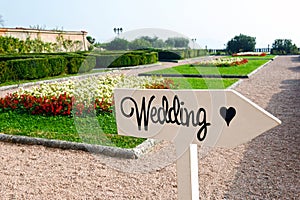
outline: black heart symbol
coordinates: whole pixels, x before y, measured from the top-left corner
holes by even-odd
[[[228,127],[231,121],[235,116],[236,115],[236,111],[235,108],[231,107],[228,108],[228,109],[225,107],[221,107],[220,109],[220,113],[221,115],[225,120],[227,124]]]

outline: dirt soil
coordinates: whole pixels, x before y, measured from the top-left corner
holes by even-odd
[[[230,149],[215,148],[204,155],[203,149],[199,148],[199,177],[200,199],[300,199],[300,184],[299,180],[300,158],[300,57],[292,56],[280,56],[234,89],[282,120],[282,125],[268,131],[246,144]],[[164,200],[177,199],[176,168],[174,162],[174,148],[166,143],[162,143],[152,152],[137,160],[130,160],[120,159],[91,154],[87,152],[48,148],[41,146],[29,146],[0,142],[0,199],[97,199],[110,200],[145,199]]]

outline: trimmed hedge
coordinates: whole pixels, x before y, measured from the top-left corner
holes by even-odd
[[[5,73],[1,73],[1,82],[7,81],[10,80],[29,80],[47,77],[48,76],[55,76],[64,73],[67,65],[67,62],[65,58],[56,56],[57,57],[41,58],[33,58],[23,59],[9,60],[5,62],[2,62],[2,68],[5,69]]]
[[[35,58],[17,59],[4,61],[0,62],[0,81],[4,82],[12,80],[14,81],[19,80],[30,80],[59,75],[66,73],[73,74],[86,72],[91,70],[95,67],[96,63],[96,58],[92,56],[87,57],[78,55],[72,55],[74,56],[68,55],[70,56],[51,56],[40,58]]]
[[[153,52],[147,53],[143,51],[135,51],[123,54],[104,55],[90,54],[96,57],[96,68],[112,68],[121,67],[132,66],[149,64],[156,63],[158,60],[158,54],[157,52]]]
[[[132,66],[156,63],[158,60],[158,53],[149,51],[134,51],[125,53],[120,51],[116,52],[93,53],[85,52],[70,53],[66,52],[56,53],[48,53],[16,54],[0,54],[0,82],[2,83],[7,81],[26,80],[30,80],[59,75],[66,73],[67,74],[72,74],[88,72],[94,68],[107,68]]]
[[[79,56],[77,57],[72,57],[68,63],[67,68],[68,68],[68,72],[69,74],[84,73],[90,71],[95,68],[96,64],[96,57],[92,56],[85,57],[83,56]]]
[[[191,49],[173,50],[164,50],[156,49],[158,50],[153,50],[158,52],[158,58],[160,61],[163,60],[177,60],[189,58],[198,57],[206,55],[206,51],[201,49]]]
[[[64,73],[66,69],[67,65],[67,59],[61,56],[57,56],[53,57],[49,57],[48,60],[48,68],[49,72],[47,76],[57,76]]]

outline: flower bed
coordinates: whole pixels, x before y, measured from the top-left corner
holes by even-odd
[[[262,57],[267,55],[267,53],[263,52],[242,52],[238,53],[232,54],[233,57],[238,56],[261,56]]]
[[[32,114],[55,115],[69,115],[73,114],[81,116],[81,115],[91,113],[96,110],[97,112],[101,111],[110,112],[113,104],[113,90],[115,87],[132,88],[170,88],[172,84],[172,81],[157,77],[138,77],[119,75],[113,75],[109,74],[104,76],[90,78],[78,81],[71,81],[50,83],[48,84],[45,83],[27,90],[21,89],[14,93],[6,95],[4,98],[0,98],[0,111],[4,111],[15,110],[21,112],[26,112]]]
[[[249,61],[248,60],[244,58],[240,58],[236,57],[238,58],[220,58],[212,60],[207,61],[203,61],[192,64],[191,66],[200,66],[198,65],[205,66],[210,66],[225,67],[236,66],[245,64]]]

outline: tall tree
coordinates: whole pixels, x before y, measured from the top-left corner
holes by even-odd
[[[244,52],[254,51],[255,49],[256,42],[256,38],[254,37],[249,36],[241,34],[237,36],[236,36],[229,41],[228,41],[226,50],[231,54],[233,53]]]
[[[189,39],[182,37],[171,37],[173,38],[169,38],[164,42],[168,45],[167,46],[171,47],[180,48],[187,48],[189,43]]]
[[[296,45],[292,43],[292,40],[288,39],[276,39],[272,45],[272,48],[271,53],[274,54],[296,54],[298,53],[298,49]]]
[[[152,45],[148,40],[142,39],[136,39],[132,41],[129,44],[129,49],[133,50],[144,49],[151,48],[152,46]]]
[[[127,50],[128,48],[129,42],[127,40],[119,38],[115,38],[115,39],[111,41],[111,42],[106,45],[106,48],[109,50]]]

